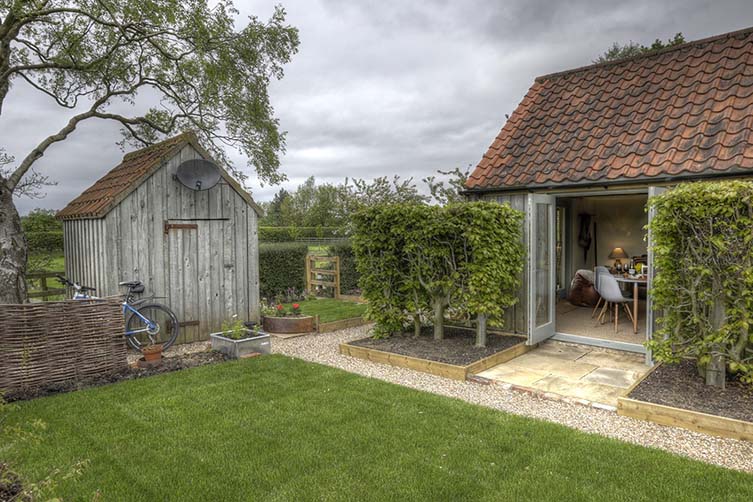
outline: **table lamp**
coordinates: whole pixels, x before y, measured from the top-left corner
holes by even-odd
[[[616,268],[620,269],[622,264],[621,263],[621,259],[625,259],[629,258],[628,254],[626,253],[624,249],[620,247],[615,247],[611,252],[608,257],[615,260],[614,265]]]

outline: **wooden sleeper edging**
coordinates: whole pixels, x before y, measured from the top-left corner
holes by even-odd
[[[456,380],[464,381],[471,375],[515,358],[535,348],[535,346],[529,346],[522,343],[511,347],[475,362],[464,366],[423,359],[370,348],[357,346],[346,343],[339,344],[339,350],[342,355],[363,359],[375,362],[414,370]]]

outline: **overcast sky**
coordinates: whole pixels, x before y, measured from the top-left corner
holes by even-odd
[[[292,189],[311,174],[321,181],[340,182],[346,176],[367,178],[396,174],[419,179],[438,170],[475,165],[536,76],[590,63],[614,41],[650,43],[655,37],[666,39],[681,31],[689,41],[753,25],[753,3],[749,0],[686,1],[524,0],[494,1],[406,1],[284,0],[289,22],[300,29],[301,45],[282,81],[273,84],[270,95],[283,130],[287,131],[287,151],[282,160],[282,169],[290,179],[284,186]],[[116,124],[90,121],[79,128],[67,141],[52,147],[38,164],[39,170],[59,183],[41,200],[18,199],[22,214],[35,207],[60,208],[119,162],[123,154],[115,144],[119,137]],[[34,145],[64,125],[68,118],[47,99],[18,83],[13,87],[0,120],[0,144],[17,157],[23,157]],[[276,2],[257,0],[235,0],[242,16],[269,17]],[[250,172],[254,198],[269,201],[279,187],[259,186]],[[245,166],[245,159],[236,156],[239,166]]]

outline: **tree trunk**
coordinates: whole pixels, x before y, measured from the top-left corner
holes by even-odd
[[[486,347],[487,339],[487,322],[486,315],[482,314],[478,314],[477,317],[476,342],[475,345],[478,347]]]
[[[444,319],[445,303],[443,299],[435,299],[433,303],[433,310],[434,314],[433,319],[433,334],[435,340],[442,340],[444,337],[444,332],[443,327]]]
[[[27,258],[27,243],[21,227],[20,217],[14,203],[12,193],[4,180],[0,180],[0,304],[17,303],[23,303],[27,301],[27,294],[25,278]]]
[[[711,359],[706,367],[706,372],[705,379],[707,385],[713,386],[721,388],[725,388],[726,378],[726,361],[715,344],[712,348],[712,354]],[[724,295],[722,291],[722,286],[718,277],[714,277],[712,287],[714,302],[711,319],[712,330],[719,333],[726,321],[726,308]]]
[[[416,338],[420,337],[421,331],[421,323],[420,316],[419,314],[415,314],[413,315],[414,325],[414,337]]]

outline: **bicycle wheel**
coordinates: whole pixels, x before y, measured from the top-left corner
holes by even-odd
[[[165,350],[174,343],[179,333],[179,323],[174,313],[164,305],[152,303],[142,305],[136,309],[138,314],[132,312],[126,322],[126,337],[131,347],[140,351],[142,347],[151,343],[162,344]]]

